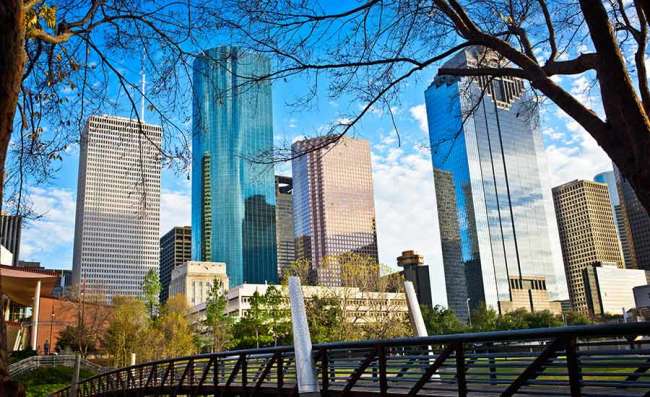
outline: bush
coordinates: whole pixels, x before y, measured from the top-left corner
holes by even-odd
[[[35,350],[34,350],[30,348],[22,350],[16,351],[11,352],[9,358],[9,364],[17,362],[29,357],[34,356],[37,354]]]
[[[27,397],[43,397],[47,396],[53,392],[68,386],[71,382],[73,377],[73,368],[61,366],[55,367],[44,367],[38,368],[31,372],[16,377],[16,381],[22,383],[25,387]],[[91,371],[80,369],[80,379],[87,378],[96,375]]]

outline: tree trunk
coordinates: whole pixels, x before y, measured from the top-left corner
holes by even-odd
[[[580,0],[580,4],[595,47],[598,54],[597,72],[603,105],[607,121],[607,127],[602,133],[592,134],[631,184],[644,207],[650,212],[650,121],[631,80],[603,3],[589,0]]]
[[[4,182],[5,169],[8,147],[11,135],[25,61],[24,43],[25,37],[24,26],[24,13],[22,1],[18,0],[1,0],[0,5],[0,182]],[[4,312],[0,317],[0,395],[9,397],[25,395],[22,387],[9,379],[8,370],[7,340],[6,327],[4,319]],[[3,183],[0,183],[0,211],[2,210],[3,194]],[[2,295],[1,284],[0,286],[0,298]]]

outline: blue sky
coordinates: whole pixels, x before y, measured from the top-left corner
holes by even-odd
[[[422,72],[402,86],[397,106],[393,108],[401,142],[400,147],[389,115],[377,110],[369,113],[355,129],[353,136],[371,140],[379,254],[381,263],[394,267],[395,259],[402,250],[413,249],[425,256],[425,261],[432,266],[434,293],[439,303],[444,303],[444,286],[439,239],[437,234],[432,168],[428,151],[428,137],[424,104],[424,91],[437,71],[433,68]],[[46,186],[30,186],[30,193],[34,208],[42,217],[27,224],[23,233],[20,259],[39,261],[46,267],[70,269],[72,265],[76,187],[78,163],[78,148],[74,147],[66,153],[56,177]],[[544,105],[541,125],[551,177],[549,187],[578,178],[591,179],[597,173],[612,168],[609,159],[579,125],[552,105]],[[299,76],[286,82],[278,81],[274,83],[274,130],[277,143],[289,142],[298,136],[315,135],[332,121],[363,106],[353,99],[342,101],[330,101],[325,92],[320,92],[317,103],[308,112],[287,105],[303,90],[306,83]],[[189,173],[177,174],[165,168],[161,180],[161,235],[173,226],[190,224],[190,188]],[[589,86],[585,76],[558,80],[561,84],[586,101],[590,99],[583,91]],[[275,173],[289,175],[291,170],[289,164],[278,164]]]

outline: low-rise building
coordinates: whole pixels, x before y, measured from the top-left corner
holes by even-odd
[[[415,289],[419,304],[431,307],[433,306],[432,292],[431,287],[429,266],[424,264],[424,257],[411,250],[403,251],[401,256],[397,257],[397,265],[403,269],[400,273],[403,275],[404,279],[413,283]]]
[[[188,306],[191,307],[204,303],[208,298],[209,292],[215,279],[220,280],[224,289],[228,289],[228,278],[226,272],[226,264],[217,262],[189,261],[181,265],[173,268],[169,288],[169,297],[179,294],[186,296]]]
[[[499,301],[502,314],[522,308],[530,312],[535,312],[547,310],[554,314],[559,315],[563,312],[560,302],[551,300],[546,285],[545,277],[541,276],[527,276],[520,278],[510,276],[511,297],[511,301]]]
[[[624,269],[618,268],[616,263],[597,263],[583,270],[585,290],[590,315],[594,316],[609,315],[620,315],[632,308],[636,307],[633,288],[635,287],[647,285],[646,271],[639,269]]]

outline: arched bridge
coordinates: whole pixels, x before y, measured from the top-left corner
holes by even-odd
[[[313,349],[313,362],[322,396],[509,396],[516,395],[561,396],[650,396],[650,323],[636,323],[448,335],[442,336],[315,345]],[[81,381],[78,386],[79,396],[209,395],[232,396],[252,396],[264,394],[293,396],[299,394],[293,350],[290,346],[190,356],[141,364],[112,371]],[[71,397],[71,387],[53,394],[57,397]]]

